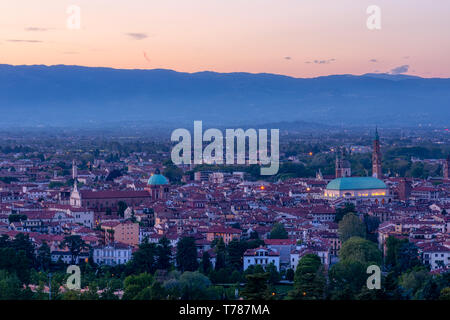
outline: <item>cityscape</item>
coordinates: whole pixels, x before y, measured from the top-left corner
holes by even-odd
[[[328,0],[302,1],[192,0],[188,1],[116,0],[33,1],[18,0],[0,2],[0,302],[3,310],[23,310],[38,314],[37,305],[61,317],[73,311],[93,316],[84,306],[90,305],[105,317],[142,308],[147,317],[160,310],[166,318],[191,319],[250,316],[281,319],[282,312],[303,315],[309,307],[316,313],[329,310],[336,319],[338,309],[363,317],[367,312],[386,312],[384,306],[402,301],[401,317],[426,303],[447,306],[450,299],[450,41],[450,2],[413,0],[340,1]],[[363,313],[353,312],[355,306],[363,307]],[[58,304],[65,311],[55,312]]]
[[[169,157],[172,143],[166,139],[151,139],[140,136],[105,135],[101,132],[81,132],[1,134],[0,151],[0,215],[2,287],[2,299],[184,299],[266,299],[270,300],[303,299],[361,300],[374,299],[448,299],[448,270],[450,263],[449,225],[450,221],[449,137],[447,130],[425,129],[405,137],[399,130],[370,129],[348,130],[337,139],[335,131],[316,132],[317,139],[309,133],[285,133],[280,148],[280,169],[276,176],[261,176],[258,165],[173,164]],[[380,266],[380,289],[368,290],[366,269],[370,265]],[[69,266],[79,266],[79,282],[70,280]]]

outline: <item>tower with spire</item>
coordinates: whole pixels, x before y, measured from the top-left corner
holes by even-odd
[[[445,160],[444,162],[443,169],[443,176],[445,180],[449,180],[450,166],[450,153]]]
[[[380,141],[378,131],[376,127],[375,134],[375,138],[373,142],[372,164],[372,175],[373,177],[381,179],[382,177],[382,167],[381,165],[382,157],[380,145]]]
[[[72,165],[72,178],[73,180],[77,180],[78,175],[77,166],[75,160],[73,160]]]
[[[351,175],[351,166],[350,162],[346,159],[346,155],[345,148],[340,148],[336,155],[335,176],[337,178],[346,177],[350,177]]]

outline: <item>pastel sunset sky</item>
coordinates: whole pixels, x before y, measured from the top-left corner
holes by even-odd
[[[404,73],[426,77],[450,77],[450,1],[445,0],[196,0],[11,0],[0,2],[0,63],[18,65],[44,64],[51,65],[59,64],[138,69],[164,68],[187,72],[205,71],[230,72],[274,73],[300,77],[310,77],[332,74],[360,74],[372,72]],[[371,4],[381,7],[381,30],[369,30],[366,25],[367,9]],[[66,26],[69,15],[66,11],[69,5],[78,5],[81,9],[81,29],[71,30]]]

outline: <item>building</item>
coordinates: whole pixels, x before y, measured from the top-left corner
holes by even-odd
[[[449,180],[450,178],[450,174],[449,176],[450,170],[450,155],[448,155],[448,156],[445,160],[443,166],[443,175],[444,179]]]
[[[102,224],[101,228],[104,233],[104,243],[107,244],[114,242],[120,242],[128,245],[135,246],[139,245],[139,223],[134,223],[130,221],[123,222],[113,221],[109,221]]]
[[[373,144],[372,165],[372,175],[373,177],[381,179],[382,177],[382,156],[381,152],[380,143],[378,132],[376,128],[375,137]]]
[[[388,188],[384,182],[374,177],[346,177],[332,180],[327,186],[324,192],[324,198],[326,199],[333,200],[338,198],[342,198],[358,200],[370,200],[376,203],[384,203],[390,200]]]
[[[425,265],[429,265],[431,270],[443,268],[448,268],[450,265],[450,249],[442,245],[436,243],[432,243],[421,250],[422,252],[422,260]]]
[[[276,267],[277,271],[280,271],[280,256],[279,252],[264,247],[260,247],[255,249],[247,249],[244,254],[244,271],[253,265],[260,265],[265,269],[267,265],[272,264]]]
[[[317,255],[320,259],[323,266],[328,269],[331,262],[331,249],[325,246],[315,245],[314,246],[304,247],[299,247],[294,250],[290,253],[290,268],[295,271],[299,262],[301,258],[308,254],[312,254]]]
[[[290,252],[295,248],[297,240],[293,239],[265,239],[264,242],[268,249],[280,253],[280,264],[283,265],[287,265],[289,264],[290,256]]]
[[[78,177],[78,173],[77,166],[75,160],[73,160],[72,165],[72,178],[75,182],[76,181]]]
[[[126,244],[118,242],[113,242],[107,245],[95,247],[93,249],[93,257],[94,263],[101,265],[110,265],[108,266],[124,264],[128,262],[128,261],[132,259],[132,247]]]
[[[350,162],[346,159],[346,156],[345,149],[341,149],[340,153],[337,153],[336,157],[335,176],[337,178],[346,177],[350,177],[351,175],[351,166]]]
[[[96,212],[105,212],[110,209],[113,213],[117,211],[119,202],[123,202],[128,206],[140,206],[144,201],[151,200],[166,199],[169,193],[168,180],[156,170],[156,173],[152,175],[149,179],[145,190],[102,190],[98,191],[84,190],[78,190],[76,183],[75,183],[70,196],[70,205],[90,209]]]
[[[147,186],[145,189],[150,195],[151,199],[154,200],[163,199],[167,199],[168,197],[169,192],[168,179],[160,173],[159,169],[156,169],[154,175],[153,173],[149,179],[148,178]]]
[[[84,226],[90,228],[92,228],[94,223],[94,212],[89,210],[86,210],[82,208],[72,208],[68,210],[67,210],[69,215],[73,218],[73,222]]]
[[[205,182],[209,181],[209,176],[214,172],[212,171],[196,171],[194,174],[194,181],[201,182]]]
[[[68,251],[52,251],[51,254],[51,258],[52,262],[56,263],[60,261],[66,264],[72,264],[72,256],[70,252]],[[82,261],[86,262],[89,256],[89,252],[82,252],[77,256],[73,258],[73,263],[78,264]]]
[[[78,191],[77,186],[75,185],[71,193],[70,200],[70,205],[77,207],[80,207],[92,210],[96,212],[105,212],[110,209],[113,213],[117,211],[119,202],[123,202],[128,206],[139,206],[145,201],[150,199],[150,195],[148,191],[136,191],[128,190],[124,191],[114,190],[103,190],[99,191],[83,190]]]
[[[411,194],[411,181],[405,178],[404,178],[400,180],[398,186],[398,199],[402,201],[404,201],[408,200]]]
[[[242,231],[238,229],[225,227],[217,226],[213,226],[206,231],[206,238],[208,241],[212,241],[217,238],[222,238],[225,244],[227,244],[234,239],[235,239],[239,240],[241,235]]]

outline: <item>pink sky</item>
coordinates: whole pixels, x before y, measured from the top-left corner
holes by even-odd
[[[282,74],[299,77],[309,77],[332,74],[386,72],[401,66],[410,74],[426,77],[450,77],[450,1],[446,0],[195,0],[42,0],[15,0],[0,2],[0,63],[13,64],[62,64],[146,69],[161,68],[190,72],[207,70],[221,72],[262,72]],[[67,7],[73,3],[81,8],[81,30],[70,30],[66,27]],[[369,5],[378,5],[381,10],[381,30],[369,30],[366,26],[367,15],[366,10]]]

